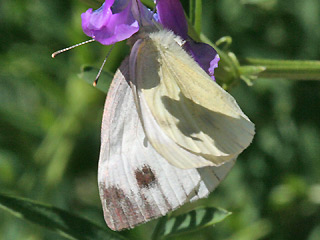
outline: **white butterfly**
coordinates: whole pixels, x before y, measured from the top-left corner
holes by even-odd
[[[149,34],[143,39],[138,40],[134,45],[129,59],[124,61],[115,75],[107,97],[104,112],[102,126],[101,148],[98,175],[99,188],[105,219],[109,227],[114,230],[120,230],[133,227],[148,220],[162,216],[188,202],[205,197],[219,184],[233,166],[237,156],[251,143],[254,133],[254,125],[240,109],[232,96],[219,87],[181,47],[182,40],[167,30],[161,30]]]

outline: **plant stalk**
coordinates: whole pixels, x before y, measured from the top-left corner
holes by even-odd
[[[259,74],[259,78],[284,78],[294,80],[320,80],[320,61],[314,61],[292,60],[273,60],[261,59],[247,58],[239,62],[242,65],[247,65],[262,66],[267,68]]]

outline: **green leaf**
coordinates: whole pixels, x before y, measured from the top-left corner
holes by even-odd
[[[232,213],[222,209],[209,207],[207,208],[202,208],[196,209],[184,214],[174,217],[165,217],[160,220],[157,225],[155,229],[153,234],[152,239],[163,239],[163,238],[186,233],[193,231],[197,231],[198,230],[206,227],[211,226],[223,220]]]
[[[153,9],[155,5],[153,0],[141,0],[142,3],[151,9]]]
[[[103,71],[102,71],[98,82],[96,86],[96,88],[102,91],[102,92],[107,93],[113,78],[113,74],[109,72]],[[79,77],[86,81],[88,83],[92,85],[99,71],[99,69],[89,66],[83,66],[79,75]]]
[[[42,226],[49,229],[57,232],[61,235],[70,239],[89,240],[98,240],[102,239],[115,240],[124,240],[125,238],[118,234],[108,229],[107,227],[103,228],[90,221],[80,217],[74,215],[66,211],[50,206],[48,206],[25,199],[0,194],[0,206],[8,210],[13,214],[20,218],[27,220]]]

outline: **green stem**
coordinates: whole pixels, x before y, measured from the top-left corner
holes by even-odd
[[[192,25],[194,25],[195,21],[195,1],[197,0],[190,0],[189,3],[189,18]]]
[[[201,33],[202,13],[202,0],[190,0],[189,3],[189,23],[190,21],[194,29],[198,35]]]
[[[196,0],[195,5],[195,12],[194,27],[197,33],[199,34],[201,33],[202,13],[202,0]]]
[[[264,78],[283,78],[295,80],[320,80],[320,61],[314,61],[292,60],[273,60],[259,59],[247,58],[242,61],[240,61],[241,65],[248,65],[261,66],[266,67],[266,70],[260,73],[259,72],[259,77]]]

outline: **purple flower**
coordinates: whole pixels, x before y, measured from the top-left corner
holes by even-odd
[[[214,59],[210,61],[210,66],[208,70],[209,72],[209,74],[213,80],[215,80],[214,73],[214,69],[218,67],[218,63],[220,59],[220,58],[218,54],[217,53]]]
[[[94,11],[91,8],[81,15],[82,19],[82,27],[85,34],[99,42],[105,45],[109,45],[129,38],[139,30],[139,24],[144,27],[148,25],[152,24],[152,16],[150,11],[138,0],[106,0],[105,2],[98,10]],[[185,17],[183,8],[179,0],[157,0],[157,20],[166,28],[172,30],[175,34],[180,36],[186,41],[183,47],[206,72],[215,80],[214,75],[214,70],[218,65],[219,57],[216,51],[208,44],[195,42],[188,35],[188,25]]]
[[[85,34],[94,39],[102,44],[107,45],[113,44],[120,41],[124,40],[130,37],[139,30],[138,22],[133,16],[132,11],[131,13],[132,0],[106,0],[104,4],[97,10],[93,11],[91,8],[81,15],[82,21],[82,27]]]
[[[179,0],[157,0],[157,11],[160,23],[166,28],[172,30],[176,34],[183,38],[186,42],[184,46],[185,49],[204,70],[210,75],[213,80],[215,80],[214,75],[214,68],[218,67],[218,62],[220,59],[217,53],[214,48],[207,44],[203,43],[198,43],[191,39],[188,35],[188,28],[187,21],[185,17],[183,8]]]
[[[180,36],[181,37],[185,40],[187,40],[188,36],[188,25],[185,17],[183,8],[179,0],[157,0],[157,10],[159,21],[165,28],[172,30],[175,34]]]

